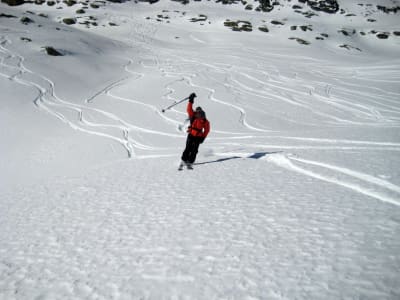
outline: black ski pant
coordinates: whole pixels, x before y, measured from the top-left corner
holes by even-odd
[[[186,145],[186,147],[182,155],[182,161],[193,164],[195,160],[197,155],[199,146],[203,140],[203,138],[201,137],[196,137],[189,134],[187,138]]]

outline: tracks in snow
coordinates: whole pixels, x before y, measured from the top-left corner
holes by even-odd
[[[207,95],[207,108],[214,111],[237,113],[237,119],[223,120],[229,128],[223,128],[212,119],[214,138],[209,143],[217,148],[229,151],[231,147],[286,150],[303,149],[344,150],[365,150],[400,151],[400,143],[330,139],[276,135],[280,131],[280,126],[295,126],[302,125],[310,127],[344,128],[357,126],[400,127],[400,106],[396,100],[400,95],[397,90],[386,90],[367,84],[374,80],[364,68],[354,69],[326,67],[322,69],[317,66],[322,62],[306,57],[300,57],[295,66],[290,66],[285,70],[278,69],[273,60],[286,58],[275,53],[262,53],[249,47],[243,49],[251,58],[228,54],[231,59],[226,63],[227,50],[221,47],[216,48],[215,61],[209,61],[199,52],[196,56],[163,50],[162,59],[154,55],[151,65],[142,60],[137,62],[138,66],[161,78],[171,78],[163,87],[165,91],[163,98],[169,101],[180,98],[182,89]],[[35,105],[66,123],[74,129],[119,143],[124,147],[130,157],[139,157],[135,150],[142,150],[147,153],[142,157],[154,157],[154,152],[158,150],[158,155],[170,155],[171,150],[160,145],[151,145],[146,141],[149,136],[171,137],[175,138],[182,137],[180,133],[149,128],[140,124],[136,124],[117,113],[96,105],[97,99],[104,98],[153,112],[153,116],[163,123],[176,128],[182,122],[178,119],[184,115],[180,109],[173,111],[174,117],[161,113],[156,105],[139,100],[135,96],[127,97],[116,92],[116,88],[123,87],[130,81],[139,84],[149,74],[132,71],[133,60],[128,58],[122,69],[125,75],[96,92],[81,104],[72,103],[56,95],[53,81],[25,67],[23,57],[12,53],[6,46],[12,42],[3,36],[0,40],[0,57],[1,75],[17,83],[29,86],[36,90]],[[281,155],[272,155],[270,160],[281,167],[348,188],[376,199],[398,205],[396,198],[399,188],[383,180],[352,170],[319,162]],[[389,71],[396,79],[400,74],[395,68],[380,67],[373,70],[384,79]],[[151,40],[142,35],[143,47],[152,52]],[[270,127],[274,122],[259,122],[273,117],[276,121],[277,127]],[[380,192],[365,188],[365,184],[378,187]],[[135,133],[143,136],[141,142],[135,137]],[[286,111],[306,117],[291,116]],[[341,178],[350,177],[350,182]],[[326,82],[326,78],[332,78],[331,82]],[[276,141],[289,141],[289,144]],[[324,172],[318,173],[315,168]],[[304,69],[303,74],[297,72]]]
[[[172,136],[178,135],[150,129],[135,125],[125,120],[116,114],[99,108],[95,108],[90,106],[97,97],[104,95],[119,101],[123,101],[143,106],[154,111],[167,122],[172,122],[160,113],[156,107],[139,101],[113,95],[110,91],[120,85],[125,81],[135,76],[136,80],[144,76],[129,70],[129,66],[133,63],[130,59],[123,69],[131,75],[125,76],[108,85],[85,100],[85,104],[78,104],[70,102],[57,96],[55,90],[55,83],[51,80],[40,74],[28,69],[24,64],[25,58],[19,55],[13,54],[6,46],[12,42],[6,37],[0,38],[0,65],[2,68],[0,75],[16,83],[31,87],[36,91],[36,95],[32,101],[37,107],[50,114],[67,124],[72,128],[79,131],[111,140],[120,144],[126,149],[129,158],[135,156],[135,149],[150,151],[159,149],[145,144],[131,137],[131,132],[148,133],[157,135]],[[102,120],[89,120],[86,115],[90,116],[97,115]]]
[[[301,174],[310,177],[346,188],[383,202],[389,203],[400,207],[400,187],[389,182],[371,175],[356,171],[350,169],[316,161],[299,158],[294,156],[279,154],[274,154],[265,158],[266,160],[275,164],[278,166]]]

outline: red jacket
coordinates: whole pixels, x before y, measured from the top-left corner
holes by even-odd
[[[210,125],[209,121],[205,118],[199,118],[195,116],[195,112],[193,109],[193,104],[189,102],[187,106],[187,112],[189,116],[191,123],[191,124],[188,129],[188,133],[193,136],[198,137],[206,138],[210,130]]]

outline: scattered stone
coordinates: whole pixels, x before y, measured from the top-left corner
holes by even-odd
[[[64,23],[68,25],[71,25],[76,24],[76,19],[74,18],[64,18],[63,20],[63,24]]]
[[[232,29],[232,31],[237,31],[241,32],[242,31],[251,32],[252,30],[252,24],[248,21],[239,21],[241,20],[236,21],[232,21],[228,19],[224,22],[224,26],[228,27]]]
[[[317,36],[317,37],[314,38],[317,40],[324,40],[324,38],[322,37]]]
[[[307,0],[307,3],[313,10],[320,11],[327,13],[331,13],[332,14],[337,12],[338,10],[339,12],[339,5],[336,0],[325,0],[321,1],[317,0]]]
[[[119,26],[117,24],[113,22],[109,22],[109,25],[112,26]]]
[[[337,32],[341,33],[346,36],[351,36],[355,34],[356,34],[356,30],[354,29],[344,29],[340,30]]]
[[[20,0],[1,0],[1,2],[8,4],[10,6],[15,6],[23,4],[26,1]]]
[[[317,16],[319,15],[311,11],[303,12],[300,11],[300,13],[301,13],[307,18],[311,18],[315,16]]]
[[[274,20],[273,21],[272,19],[271,24],[276,25],[284,25],[286,24],[280,21]]]
[[[260,5],[256,8],[256,11],[269,12],[273,10],[274,6],[275,5],[280,4],[275,2],[271,5],[270,0],[259,0]]]
[[[20,19],[21,23],[25,24],[26,25],[31,24],[29,23],[34,23],[34,21],[28,17],[25,16]]]
[[[383,33],[378,33],[376,36],[377,38],[382,39],[388,39],[390,35],[390,33],[386,32],[381,32]]]
[[[53,6],[57,3],[54,1],[47,1],[47,5],[49,6]]]
[[[87,12],[83,9],[79,9],[75,11],[77,12],[75,13],[80,14],[84,14]]]
[[[43,13],[40,13],[37,15],[44,18],[48,18],[48,15]]]
[[[90,6],[91,7],[94,9],[98,9],[100,6],[94,3],[91,3]]]
[[[313,31],[312,26],[313,25],[304,25],[300,26],[301,30],[305,32],[308,31]]]
[[[398,36],[400,36],[400,31],[393,31],[393,35]]]
[[[32,42],[32,40],[30,38],[24,37],[19,38],[23,41],[28,42]]]
[[[357,16],[355,14],[351,13],[347,14],[346,13],[345,17],[352,17]]]
[[[16,16],[2,13],[0,15],[0,19],[1,17],[8,18],[18,18]]]
[[[293,31],[297,30],[297,26],[295,25],[294,25],[289,28]]]
[[[248,10],[253,10],[253,5],[251,4],[249,4],[245,6],[245,9]]]
[[[329,36],[329,35],[325,33],[321,33],[320,35],[326,38],[330,37]]]
[[[344,44],[338,46],[341,48],[344,48],[348,50],[354,49],[359,51],[362,52],[362,51],[361,49],[350,45]]]
[[[44,47],[46,51],[47,54],[51,56],[64,56],[64,54],[60,52],[61,51],[54,49],[56,48],[49,46],[45,46],[47,47]]]
[[[268,27],[265,25],[263,25],[257,28],[260,30],[260,31],[268,33],[269,31]]]
[[[68,6],[73,6],[78,3],[76,2],[78,1],[72,0],[64,0],[63,2]]]
[[[201,14],[197,17],[192,18],[191,17],[190,22],[204,22],[209,18],[205,15]]]
[[[366,20],[369,22],[376,22],[377,20],[369,18],[369,19]]]
[[[389,14],[392,13],[396,14],[399,10],[400,12],[400,6],[389,8],[381,5],[377,5],[377,9],[384,12],[385,13]]]
[[[303,39],[294,37],[290,37],[292,38],[289,38],[289,40],[296,40],[299,44],[304,45],[310,45],[311,43]]]
[[[292,9],[297,10],[303,9],[303,7],[298,5],[294,5],[293,4]]]

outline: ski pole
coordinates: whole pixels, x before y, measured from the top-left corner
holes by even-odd
[[[176,102],[169,106],[163,109],[162,110],[163,114],[166,110],[168,110],[177,105],[189,99],[189,97],[187,97],[183,99],[177,102]]]

